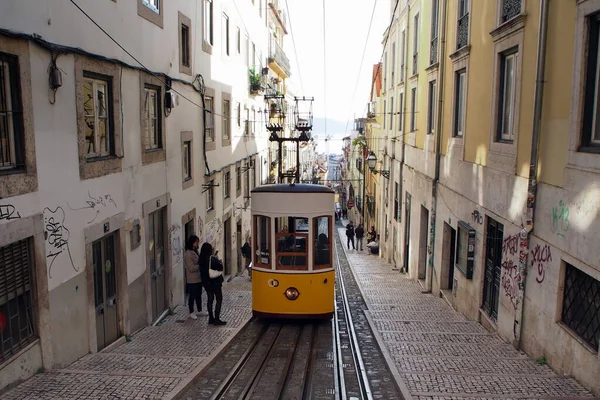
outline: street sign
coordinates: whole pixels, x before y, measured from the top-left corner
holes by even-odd
[[[354,204],[354,202],[352,201],[348,201],[348,207],[349,209],[353,208]]]

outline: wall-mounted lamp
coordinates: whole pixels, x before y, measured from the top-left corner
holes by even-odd
[[[49,78],[48,79],[49,89],[52,93],[52,98],[48,100],[51,104],[55,104],[56,96],[56,92],[62,85],[62,72],[56,63],[57,60],[60,55],[52,52],[51,56],[51,60],[48,69]]]
[[[377,158],[374,152],[370,151],[366,160],[370,170],[374,173],[381,173],[381,175],[387,179],[389,179],[389,170],[375,170],[375,167],[377,162]]]

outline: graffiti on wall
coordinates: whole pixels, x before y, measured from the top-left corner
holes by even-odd
[[[204,241],[212,244],[214,248],[218,248],[221,242],[223,229],[223,224],[220,218],[214,218],[206,225],[205,232],[205,236]]]
[[[518,248],[518,234],[514,234],[505,238],[503,241],[502,248],[503,258],[510,256],[514,256],[517,252]]]
[[[483,216],[478,210],[474,210],[471,215],[472,219],[472,221],[477,223],[480,225],[484,224],[483,223]]]
[[[78,272],[80,270],[75,265],[69,247],[70,232],[65,223],[65,214],[64,210],[60,205],[53,209],[46,207],[43,209],[45,238],[47,245],[46,250],[47,256],[50,260],[48,275],[51,279],[52,268],[57,258],[62,257],[63,261],[70,264],[74,271]]]
[[[563,200],[560,200],[557,206],[552,208],[552,227],[554,232],[559,236],[564,237],[570,228],[570,223],[569,219],[570,209],[566,205]]]
[[[502,272],[501,285],[504,291],[505,296],[509,298],[515,310],[516,310],[517,306],[517,301],[518,295],[519,285],[521,281],[521,277],[519,273],[517,265],[510,259],[509,259],[502,262]]]
[[[88,197],[85,201],[85,205],[80,207],[72,208],[67,201],[67,205],[72,211],[87,210],[91,210],[90,216],[91,220],[87,221],[87,224],[91,224],[96,220],[100,213],[102,209],[114,206],[114,208],[118,208],[116,202],[110,194],[106,194],[97,196],[92,196],[88,189]]]
[[[169,239],[169,243],[171,247],[171,252],[173,259],[173,264],[176,264],[182,261],[182,247],[180,231],[181,231],[181,226],[178,224],[173,224],[169,229],[168,233]]]
[[[4,220],[8,221],[21,218],[20,214],[19,213],[16,209],[14,205],[6,204],[4,205],[0,205],[0,220]]]
[[[203,239],[203,235],[204,225],[203,221],[201,217],[198,217],[197,224],[197,230],[196,228],[197,233],[196,233],[202,243]]]
[[[532,267],[537,266],[537,274],[536,281],[541,284],[545,278],[545,271],[548,263],[552,261],[551,247],[548,245],[542,245],[537,244],[531,253]]]

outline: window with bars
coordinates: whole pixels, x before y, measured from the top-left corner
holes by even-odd
[[[85,151],[87,158],[102,157],[112,155],[114,146],[114,134],[111,129],[112,121],[111,107],[109,106],[110,92],[110,78],[105,78],[92,74],[84,73],[83,92],[83,106],[85,126]]]
[[[433,0],[432,3],[431,26],[430,56],[430,65],[435,64],[438,60],[438,23],[439,17],[438,19],[439,9],[439,0]]]
[[[0,52],[0,171],[6,169],[24,168],[24,155],[23,142],[24,136],[22,106],[20,91],[19,66],[18,57]]]
[[[458,16],[457,39],[457,50],[464,47],[468,44],[469,29],[469,7],[468,0],[459,0],[458,5]]]
[[[572,330],[595,350],[599,350],[600,336],[600,281],[597,280],[571,265],[566,263],[564,293],[562,314],[561,318],[562,322]]]
[[[205,130],[206,134],[206,140],[211,142],[214,141],[214,98],[210,96],[205,96],[206,120]]]
[[[32,270],[33,266],[29,239],[25,239],[0,248],[0,328],[0,363],[12,356],[36,339],[36,330],[34,326],[34,303]]]
[[[502,0],[501,18],[501,22],[503,23],[508,21],[512,19],[521,14],[522,4],[522,0]]]
[[[152,86],[148,86],[144,87],[145,97],[144,113],[145,117],[145,150],[154,150],[162,148],[161,116],[160,101],[160,89]]]

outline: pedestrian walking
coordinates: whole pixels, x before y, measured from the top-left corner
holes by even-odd
[[[196,235],[190,235],[186,241],[186,246],[184,256],[184,261],[185,275],[188,291],[188,300],[189,318],[196,320],[198,315],[200,315],[202,311],[202,284],[199,266],[199,257],[198,253],[199,239]],[[197,313],[194,313],[194,301],[196,305]]]
[[[218,250],[213,256],[213,249],[212,245],[208,243],[204,243],[201,248],[199,256],[200,273],[204,289],[206,290],[208,297],[207,307],[208,309],[209,319],[208,323],[214,325],[224,325],[227,323],[221,320],[220,316],[223,298],[222,293],[222,284],[224,280],[222,275],[224,268],[221,260],[218,259]],[[218,276],[211,278],[209,270],[210,269],[222,272]],[[213,305],[216,298],[216,304],[213,310]]]
[[[352,221],[351,221],[347,224],[346,228],[347,244],[349,250],[350,248],[350,243],[352,243],[352,247],[354,251],[355,249],[355,245],[354,240],[355,234],[354,227]]]
[[[246,267],[245,265],[245,267],[248,273],[249,278],[250,282],[252,280],[250,264],[251,264],[251,238],[249,237],[247,241],[245,243],[241,248],[241,252],[242,256],[245,260]]]
[[[356,241],[357,239],[356,247],[361,251],[363,251],[363,247],[364,229],[361,223],[355,230]]]

